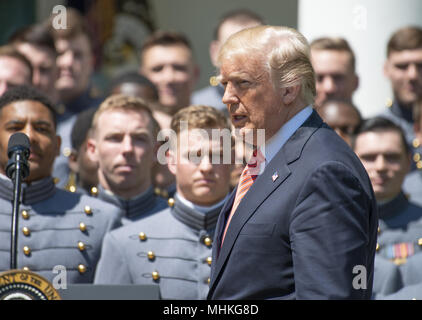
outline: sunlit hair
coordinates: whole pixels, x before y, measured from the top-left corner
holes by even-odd
[[[189,129],[208,129],[212,128],[231,129],[230,123],[224,113],[214,108],[209,106],[199,105],[194,105],[187,107],[180,110],[173,116],[171,123],[171,129],[177,134],[179,134],[181,130],[181,123],[186,122]]]
[[[215,107],[200,105],[194,105],[187,107],[180,110],[173,116],[170,128],[178,137],[184,129],[190,130],[203,129],[205,130],[210,129],[220,129],[226,131],[225,133],[229,136],[230,147],[234,146],[234,140],[231,131],[231,124],[223,112],[214,108]],[[171,143],[171,148],[175,148],[177,144],[174,139]]]
[[[141,98],[129,96],[121,94],[110,95],[104,102],[103,101],[94,116],[92,123],[92,127],[94,135],[98,127],[98,122],[101,115],[106,112],[119,110],[124,111],[130,110],[141,113],[144,112],[148,114],[151,121],[150,126],[150,132],[153,134],[154,142],[160,130],[158,123],[154,119],[152,112],[147,102]]]
[[[247,57],[247,64],[256,64],[268,72],[273,82],[275,88],[282,88],[289,87],[301,84],[301,96],[305,103],[309,104],[313,103],[316,94],[315,81],[315,74],[310,59],[310,49],[306,38],[300,33],[294,29],[286,27],[276,26],[259,26],[245,29],[231,36],[222,47],[219,54],[218,63],[221,66],[222,61],[228,59],[236,55],[241,55]]]

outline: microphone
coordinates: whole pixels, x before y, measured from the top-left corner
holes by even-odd
[[[14,186],[13,197],[11,234],[10,267],[13,270],[17,268],[18,222],[18,215],[21,198],[20,196],[21,192],[21,183],[29,174],[29,167],[27,162],[30,154],[30,143],[29,138],[24,134],[19,132],[12,135],[9,140],[7,153],[8,153],[9,160],[6,167],[6,174],[12,181]]]
[[[14,180],[16,172],[18,171],[21,179],[24,180],[29,174],[29,167],[27,162],[30,155],[30,142],[28,137],[23,133],[18,132],[12,135],[9,140],[7,153],[8,153],[9,160],[6,167],[6,174],[10,179]]]

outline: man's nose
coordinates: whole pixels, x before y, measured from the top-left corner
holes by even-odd
[[[414,63],[410,63],[407,69],[407,74],[410,79],[415,80],[418,78],[418,69],[416,64]]]
[[[334,93],[336,89],[336,85],[334,79],[330,76],[325,76],[322,82],[322,87],[325,93],[329,94]]]
[[[57,60],[57,65],[60,67],[68,67],[72,65],[74,61],[74,55],[72,51],[70,50],[68,50],[60,55]]]
[[[225,88],[224,94],[222,100],[223,103],[227,105],[238,103],[238,98],[236,94],[236,90],[235,89],[231,83],[228,83]]]
[[[377,171],[381,171],[385,170],[386,166],[386,160],[384,156],[382,155],[378,155],[375,161],[375,167]]]
[[[130,136],[126,136],[123,138],[122,145],[122,152],[125,153],[132,153],[134,149],[133,142],[132,138]]]

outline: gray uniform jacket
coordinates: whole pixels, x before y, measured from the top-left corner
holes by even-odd
[[[208,285],[210,273],[212,239],[215,227],[222,204],[206,214],[201,213],[187,206],[180,201],[176,192],[174,206],[138,221],[108,233],[104,240],[102,255],[96,271],[95,283],[102,284],[159,284],[162,299],[205,299],[208,292]]]
[[[53,272],[54,267],[61,266],[66,267],[67,283],[92,283],[96,266],[100,256],[102,241],[107,231],[120,226],[118,208],[91,197],[75,194],[59,189],[55,186],[52,178],[46,178],[28,185],[24,184],[22,190],[22,201],[19,211],[17,269],[28,269],[51,281],[59,274]],[[0,179],[0,271],[10,270],[10,255],[13,183],[2,175]]]
[[[373,292],[377,295],[375,299],[384,299],[383,295],[389,295],[395,293],[406,285],[402,268],[421,250],[417,240],[422,237],[422,208],[408,201],[405,195],[401,192],[396,198],[389,202],[379,206],[379,223],[377,252],[375,260],[375,267]]]
[[[403,186],[403,191],[410,196],[410,201],[421,206],[422,206],[422,170],[414,170],[406,176]]]
[[[224,88],[220,85],[217,86],[209,86],[194,92],[192,96],[192,104],[199,105],[204,105],[211,106],[219,110],[225,111],[227,109],[226,105],[222,101],[224,93]]]
[[[98,198],[103,201],[112,204],[120,209],[120,213],[121,219],[123,225],[142,219],[150,215],[158,212],[168,207],[167,200],[157,195],[154,191],[153,187],[150,187],[147,191],[140,195],[134,198],[129,200],[125,200],[107,191],[100,185],[98,187]]]

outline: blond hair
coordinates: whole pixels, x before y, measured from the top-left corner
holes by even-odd
[[[147,113],[151,121],[150,124],[150,131],[153,136],[155,140],[160,130],[159,124],[157,122],[154,118],[151,110],[148,104],[144,99],[137,97],[130,96],[122,94],[116,94],[108,97],[107,99],[103,101],[93,117],[92,128],[94,134],[97,129],[98,125],[99,118],[103,113],[111,111],[120,110],[124,111],[129,110],[141,113],[142,112]]]
[[[300,33],[294,29],[280,26],[258,26],[245,29],[231,36],[222,47],[219,54],[218,61],[220,65],[223,60],[239,54],[248,55],[248,63],[257,63],[268,72],[273,82],[275,88],[282,88],[301,84],[301,98],[308,104],[313,103],[316,94],[315,81],[315,74],[310,59],[310,49],[306,38]]]
[[[189,129],[208,129],[212,128],[231,129],[230,123],[224,113],[214,108],[209,106],[199,105],[194,105],[187,107],[180,110],[173,116],[171,123],[171,129],[178,134],[180,133],[181,129],[181,123],[186,122]]]

